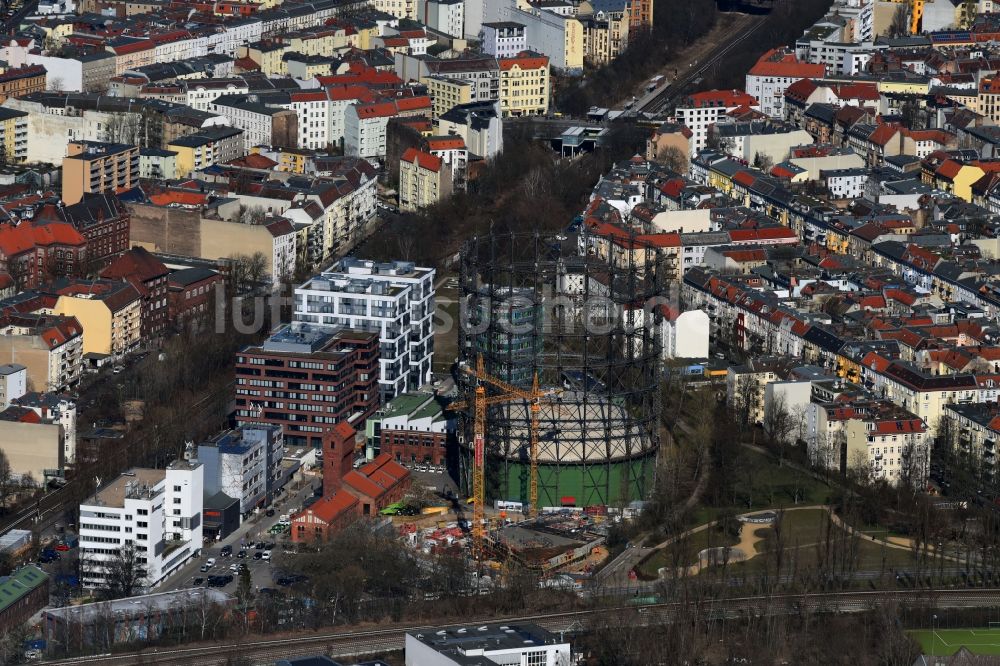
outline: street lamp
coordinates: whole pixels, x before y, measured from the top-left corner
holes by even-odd
[[[937,616],[935,613],[932,617],[932,653],[931,651],[932,658],[936,653],[936,624]]]

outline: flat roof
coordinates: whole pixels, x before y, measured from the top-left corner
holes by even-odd
[[[450,653],[460,657],[465,657],[467,652],[480,651],[487,653],[518,649],[526,649],[537,646],[565,644],[556,635],[535,624],[528,623],[508,624],[496,623],[492,624],[453,626],[414,634],[411,631],[408,635],[437,651],[444,653]]]
[[[133,483],[138,483],[139,488],[151,489],[165,479],[165,470],[134,468],[118,477],[106,486],[98,491],[90,498],[82,502],[80,506],[98,506],[124,508],[124,501],[126,497],[127,490],[131,488]],[[144,495],[152,496],[148,490],[142,491]]]
[[[110,613],[116,615],[120,613],[132,618],[139,618],[147,614],[158,613],[174,608],[188,608],[200,606],[204,602],[226,605],[232,598],[219,590],[211,588],[193,588],[174,591],[170,591],[122,599],[45,610],[44,615],[68,621],[87,623],[106,617]]]

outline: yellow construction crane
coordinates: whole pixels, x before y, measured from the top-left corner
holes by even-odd
[[[527,391],[486,373],[482,354],[477,357],[476,369],[463,367],[462,371],[477,379],[473,400],[474,421],[473,436],[473,498],[474,506],[472,532],[474,557],[478,561],[482,559],[485,510],[485,426],[487,406],[522,400],[529,404],[530,471],[529,490],[530,511],[532,516],[537,515],[538,492],[538,417],[543,399],[558,392],[554,390],[539,390],[537,371],[534,376],[531,390]],[[468,409],[467,401],[456,401],[447,406],[451,410]],[[486,383],[502,390],[502,394],[486,397]]]

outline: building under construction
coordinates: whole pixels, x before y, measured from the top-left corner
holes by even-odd
[[[620,505],[646,497],[651,483],[658,444],[659,380],[658,307],[645,307],[662,299],[660,253],[628,237],[614,240],[620,247],[595,251],[585,238],[526,233],[480,236],[465,243],[461,255],[460,286],[463,302],[459,339],[460,361],[473,368],[481,356],[486,374],[528,392],[537,376],[539,389],[548,394],[539,404],[537,435],[538,506]],[[485,424],[486,455],[485,474],[486,498],[530,502],[530,402],[516,399],[488,406]],[[462,483],[472,490],[472,419],[468,419],[460,446]],[[467,391],[477,380],[460,372]],[[496,393],[487,387],[487,397]]]

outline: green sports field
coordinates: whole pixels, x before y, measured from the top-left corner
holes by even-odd
[[[920,644],[925,655],[944,656],[952,655],[964,646],[971,652],[978,655],[1000,655],[1000,627],[993,628],[955,629],[915,630],[909,632]]]

